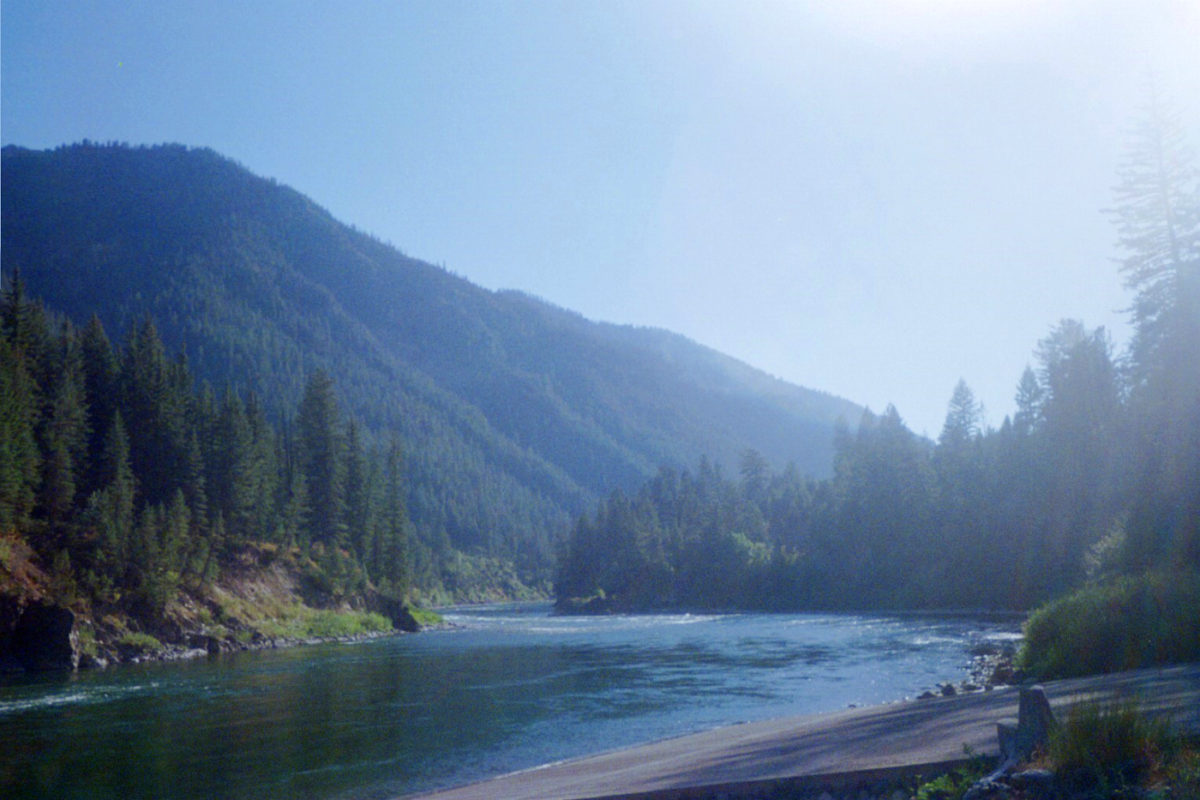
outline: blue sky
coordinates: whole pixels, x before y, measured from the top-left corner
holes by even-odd
[[[829,391],[881,410],[891,401],[915,430],[937,435],[954,383],[963,377],[983,402],[992,425],[1011,411],[1015,384],[1037,341],[1063,316],[1110,327],[1119,345],[1127,338],[1112,229],[1104,214],[1128,129],[1146,95],[1147,75],[1174,101],[1195,146],[1200,125],[1200,5],[1192,0],[842,0],[838,2],[536,2],[227,2],[69,2],[5,0],[0,10],[3,143],[41,148],[84,139],[208,146],[311,196],[340,219],[487,287],[521,289],[596,319],[672,329],[796,383]]]

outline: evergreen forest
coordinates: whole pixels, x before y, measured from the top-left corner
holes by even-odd
[[[558,542],[578,516],[615,488],[634,491],[663,465],[682,469],[705,455],[726,461],[752,446],[778,468],[793,460],[804,474],[829,475],[834,427],[838,418],[857,419],[862,409],[849,401],[791,385],[667,331],[595,323],[519,292],[491,292],[340,223],[301,194],[260,176],[209,150],[170,145],[146,147],[85,142],[41,152],[10,146],[3,150],[3,272],[6,283],[18,270],[30,296],[82,331],[93,315],[116,338],[152,319],[168,353],[186,358],[191,374],[223,396],[227,388],[284,436],[314,374],[324,372],[364,451],[387,453],[394,438],[404,445],[401,482],[412,527],[411,584],[429,602],[550,593]],[[155,507],[172,500],[155,489],[149,497]]]
[[[980,406],[965,381],[953,388],[943,429],[935,443],[911,433],[894,406],[837,429],[833,477],[817,480],[792,467],[778,472],[753,448],[740,455],[733,475],[705,459],[692,471],[665,468],[635,493],[615,492],[594,512],[577,520],[561,558],[556,588],[561,609],[579,611],[704,608],[810,609],[917,608],[1027,609],[1092,581],[1155,570],[1200,571],[1200,179],[1182,132],[1166,111],[1150,108],[1119,170],[1113,218],[1121,250],[1120,273],[1133,296],[1129,311],[1135,334],[1124,352],[1115,352],[1107,331],[1066,318],[1037,343],[1033,361],[1015,383],[1016,411],[996,428],[985,427]]]
[[[329,375],[316,371],[307,382],[300,403],[278,429],[269,422],[259,397],[197,385],[185,358],[169,356],[151,319],[133,326],[123,346],[114,347],[96,316],[81,331],[25,297],[23,280],[14,274],[0,304],[0,518],[6,569],[13,565],[15,548],[28,544],[52,581],[48,589],[56,603],[157,622],[182,592],[206,590],[219,576],[221,569],[256,547],[261,554],[290,553],[306,564],[307,595],[323,605],[360,602],[370,592],[400,603],[408,590],[410,526],[406,512],[401,449],[395,440],[380,448],[365,445],[357,424],[340,409]]]

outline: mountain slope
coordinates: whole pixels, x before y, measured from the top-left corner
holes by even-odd
[[[80,325],[95,312],[114,338],[147,313],[154,317],[168,346],[185,349],[193,370],[216,387],[226,383],[258,393],[277,409],[294,408],[308,373],[322,366],[335,378],[345,407],[375,432],[397,431],[404,439],[410,474],[410,509],[422,539],[437,551],[451,547],[514,559],[526,572],[548,562],[555,534],[567,520],[613,488],[634,488],[660,465],[693,466],[702,454],[731,465],[745,448],[756,448],[776,466],[794,460],[802,470],[820,476],[830,473],[833,423],[840,417],[855,421],[861,409],[845,400],[789,385],[673,333],[596,323],[518,292],[490,292],[342,224],[301,194],[251,173],[211,151],[174,145],[144,148],[83,143],[46,152],[7,147],[3,152],[3,272],[19,268],[31,294]]]

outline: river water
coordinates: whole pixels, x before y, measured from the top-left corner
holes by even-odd
[[[76,674],[0,678],[0,796],[14,798],[387,798],[463,783],[550,762],[744,721],[901,700],[948,680],[962,680],[973,645],[1015,638],[1019,620],[965,616],[788,614],[748,614],[555,617],[546,605],[521,604],[451,609],[445,616],[455,629],[362,642],[236,654],[186,663],[134,665]]]

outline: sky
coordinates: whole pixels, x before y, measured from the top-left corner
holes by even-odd
[[[1011,413],[1016,383],[1039,341],[1063,317],[1109,328],[1118,351],[1130,335],[1109,207],[1115,171],[1151,88],[1172,101],[1195,148],[1200,127],[1200,0],[830,0],[823,2],[616,0],[370,2],[4,0],[0,10],[0,137],[4,143],[42,149],[81,140],[208,146],[256,172],[298,189],[341,220],[485,287],[518,289],[598,320],[671,329],[796,384],[837,394],[881,411],[891,402],[914,431],[936,437],[959,378],[974,390],[992,426]]]

